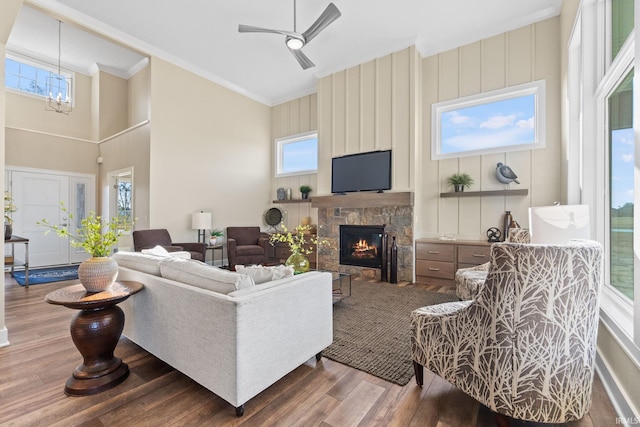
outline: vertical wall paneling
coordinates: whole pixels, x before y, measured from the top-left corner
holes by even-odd
[[[375,146],[377,138],[376,133],[376,107],[377,103],[376,96],[376,70],[375,61],[369,61],[359,67],[361,71],[361,133],[361,145],[359,151],[364,152],[373,150]]]
[[[330,194],[331,190],[331,163],[333,142],[332,141],[333,117],[332,106],[332,76],[327,76],[318,83],[319,90],[317,99],[318,111],[319,144],[318,175],[318,194],[323,195]]]
[[[393,78],[392,93],[392,141],[393,156],[397,158],[395,164],[404,166],[393,169],[393,188],[397,190],[405,190],[410,188],[412,170],[411,165],[413,144],[411,144],[411,111],[410,106],[412,97],[410,91],[410,80],[408,77],[412,75],[411,68],[411,49],[405,49],[392,55],[392,74]]]
[[[502,34],[482,41],[482,63],[481,84],[483,92],[499,89],[505,87],[506,83],[506,34]]]
[[[361,129],[360,110],[361,105],[360,84],[360,67],[354,67],[346,71],[346,86],[347,90],[346,99],[346,142],[345,153],[356,153],[360,151],[360,133]]]
[[[333,151],[334,155],[341,155],[346,154],[346,141],[347,127],[348,125],[346,117],[346,101],[347,97],[346,90],[346,72],[342,71],[333,75],[333,120],[334,124],[333,131]]]
[[[439,219],[440,181],[439,161],[431,160],[431,105],[438,102],[439,63],[438,55],[421,59],[421,97],[419,117],[421,122],[421,142],[422,154],[418,171],[419,178],[416,183],[416,210],[420,216],[415,221],[417,228],[413,236],[436,236],[440,227]]]
[[[375,135],[376,137],[374,149],[385,149],[391,147],[391,141],[392,101],[391,97],[392,79],[391,54],[376,60],[376,102]]]

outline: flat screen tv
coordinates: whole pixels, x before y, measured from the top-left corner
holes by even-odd
[[[391,189],[391,150],[384,151],[375,151],[355,154],[332,158],[332,193],[342,193],[364,191],[381,191]]]

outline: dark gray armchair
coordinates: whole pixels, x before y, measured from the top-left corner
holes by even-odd
[[[269,233],[261,232],[259,227],[227,227],[227,251],[230,269],[233,270],[236,264],[262,264],[268,261],[270,251],[272,248],[269,242]]]
[[[150,229],[146,230],[137,230],[133,232],[134,251],[139,252],[145,249],[150,249],[158,245],[164,247],[168,252],[185,251],[191,253],[191,259],[202,261],[204,262],[206,258],[206,251],[207,245],[204,243],[176,243],[172,242],[168,230],[164,229]]]

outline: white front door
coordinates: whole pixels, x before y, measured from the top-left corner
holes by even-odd
[[[62,226],[70,225],[70,232],[75,233],[75,226],[93,204],[93,178],[26,171],[11,171],[11,192],[17,209],[14,215],[13,234],[29,239],[29,261],[30,267],[65,264],[72,262],[80,262],[89,256],[81,249],[72,248],[67,239],[58,237],[53,231],[45,235],[45,228],[36,224],[44,218],[50,223]],[[61,201],[74,217],[72,222],[66,213],[61,210]]]

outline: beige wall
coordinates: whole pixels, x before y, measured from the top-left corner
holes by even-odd
[[[256,225],[265,226],[262,217],[273,197],[271,190],[270,108],[153,56],[151,60],[150,91],[151,95],[150,198],[150,226],[168,228],[174,240],[194,241],[197,232],[191,229],[191,214],[202,210],[212,212],[214,228],[224,228],[228,226]]]
[[[6,126],[22,129],[28,129],[58,135],[63,135],[87,140],[91,139],[92,132],[91,99],[91,78],[76,72],[74,82],[74,104],[72,113],[68,115],[45,110],[44,99],[7,91]]]
[[[275,177],[276,165],[275,139],[290,136],[306,132],[318,130],[317,115],[317,94],[313,94],[275,106],[271,108],[271,139],[270,143],[271,149],[271,174]],[[274,178],[272,184],[270,196],[273,200],[277,200],[277,188],[292,188],[292,198],[300,199],[299,187],[306,184],[312,188],[311,196],[318,194],[317,173],[286,177]],[[284,215],[283,222],[290,229],[301,223],[303,218],[310,217],[312,224],[317,224],[318,213],[316,208],[311,208],[311,203],[279,203],[273,204],[282,210]]]
[[[150,67],[148,65],[128,79],[128,104],[127,108],[128,114],[128,120],[127,127],[131,127],[149,119],[149,101],[150,103],[149,83]]]
[[[135,220],[135,227],[139,229],[149,229],[150,160],[150,124],[148,123],[130,131],[108,140],[99,145],[100,155],[104,162],[99,165],[98,186],[99,190],[98,197],[100,201],[100,210],[108,207],[107,198],[113,196],[112,187],[109,187],[108,174],[127,168],[133,168],[133,209]],[[119,241],[119,247],[134,247],[129,235]]]
[[[98,71],[92,78],[98,80],[98,93],[92,95],[98,99],[98,134],[93,139],[99,141],[125,130],[128,126],[128,82],[124,79],[102,71]]]

